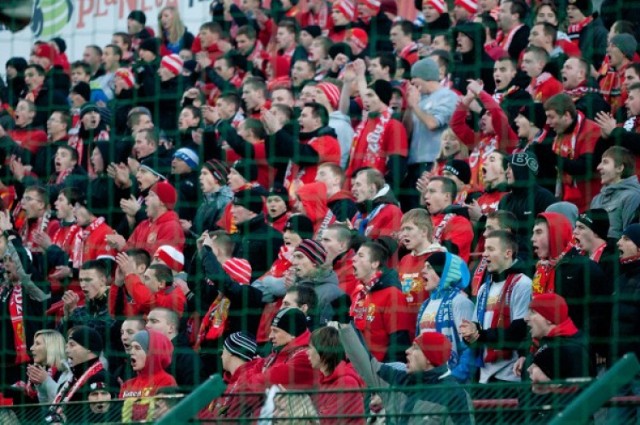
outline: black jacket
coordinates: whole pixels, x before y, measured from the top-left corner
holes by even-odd
[[[582,330],[590,339],[591,351],[604,356],[608,351],[607,347],[609,339],[608,335],[610,326],[611,309],[610,298],[613,291],[613,280],[606,278],[599,265],[587,257],[581,256],[575,248],[569,251],[557,264],[555,268],[555,292],[565,298],[569,309],[569,315],[578,329]]]
[[[185,334],[181,333],[174,337],[171,341],[174,347],[170,366],[168,367],[167,372],[175,378],[179,388],[187,391],[191,391],[201,383],[205,377],[203,373],[204,369],[199,356],[191,347]]]
[[[611,112],[611,106],[605,100],[601,93],[597,82],[592,78],[590,78],[587,83],[588,92],[575,102],[576,109],[584,113],[587,119],[594,120],[598,112]]]
[[[282,234],[266,223],[263,213],[261,213],[249,221],[237,224],[238,232],[232,236],[235,242],[235,246],[233,256],[246,259],[252,264],[252,273],[251,277],[252,281],[260,277],[269,270],[271,266],[277,257],[280,248],[283,244]]]
[[[613,364],[617,360],[621,358],[624,354],[631,352],[636,354],[640,359],[640,340],[637,338],[640,333],[640,260],[636,260],[625,264],[620,264],[620,274],[618,278],[614,279],[613,307],[611,321],[611,351],[609,364]]]
[[[195,170],[187,174],[183,174],[179,175],[173,174],[170,176],[169,180],[177,190],[178,194],[178,202],[175,209],[181,219],[193,221],[198,208],[200,187],[199,180],[199,172]]]
[[[154,117],[154,122],[158,123],[159,128],[170,133],[175,133],[178,127],[178,115],[181,98],[184,88],[179,84],[181,80],[177,77],[168,80],[159,82],[158,90],[156,100],[154,103],[154,109],[151,110]]]
[[[473,42],[473,49],[469,52],[460,54],[456,54],[453,66],[452,77],[454,88],[462,93],[466,93],[467,84],[469,79],[481,79],[484,84],[484,90],[489,93],[493,93],[495,89],[495,83],[493,75],[494,62],[485,51],[484,46],[486,39],[485,29],[480,23],[474,23],[466,22],[453,27],[453,40],[457,38],[458,33],[466,34]]]

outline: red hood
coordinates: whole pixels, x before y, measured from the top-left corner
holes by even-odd
[[[548,225],[549,233],[549,251],[550,259],[554,260],[560,256],[572,239],[572,226],[566,217],[560,213],[550,212],[538,214],[538,217],[545,219]]]
[[[165,223],[173,221],[179,221],[179,217],[175,211],[171,210],[169,210],[157,218],[155,221],[151,220],[153,222],[157,224]]]
[[[309,344],[311,334],[308,329],[303,333],[287,344],[282,349],[281,353],[284,353],[292,351],[300,347],[307,347]]]
[[[327,376],[322,375],[319,382],[323,385],[329,385],[335,382],[340,382],[343,377],[351,377],[359,383],[360,387],[364,388],[365,384],[360,376],[353,367],[351,363],[347,363],[346,361],[341,361],[336,367],[331,375]]]
[[[340,190],[340,191],[336,193],[328,199],[328,202],[331,202],[340,200],[344,199],[355,200],[353,196],[350,191],[344,190]]]
[[[171,363],[173,351],[173,346],[170,340],[164,335],[159,332],[152,330],[146,330],[149,334],[149,347],[146,354],[147,354],[145,365],[139,375],[153,375],[166,369]]]
[[[305,213],[314,224],[314,229],[324,218],[328,210],[327,203],[327,195],[326,186],[322,183],[315,182],[306,184],[299,189],[297,193],[300,200],[305,209]]]

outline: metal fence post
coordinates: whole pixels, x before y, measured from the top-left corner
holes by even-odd
[[[164,416],[156,423],[159,425],[167,425],[185,422],[189,419],[194,417],[200,410],[212,400],[223,394],[226,388],[226,386],[220,374],[213,375],[175,406]]]
[[[554,418],[550,425],[585,424],[594,413],[609,400],[625,385],[633,380],[636,375],[640,372],[640,364],[635,354],[625,354],[623,358],[613,365],[613,367],[588,387],[577,397],[561,412]]]

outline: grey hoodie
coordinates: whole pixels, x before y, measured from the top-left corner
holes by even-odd
[[[349,117],[345,114],[339,111],[335,111],[329,114],[329,126],[335,130],[341,149],[341,154],[340,165],[342,168],[346,168],[354,135],[354,131]]]
[[[604,208],[608,212],[610,224],[608,235],[609,238],[620,239],[623,229],[637,219],[637,211],[640,204],[640,184],[636,175],[634,175],[614,184],[604,186],[601,191],[591,202],[591,209],[598,208]]]
[[[317,313],[318,325],[323,326],[332,320],[334,312],[331,303],[339,297],[345,294],[343,290],[338,285],[338,278],[336,274],[333,270],[319,269],[317,274],[311,278],[300,279],[295,283],[298,285],[307,285],[313,287],[318,299]]]

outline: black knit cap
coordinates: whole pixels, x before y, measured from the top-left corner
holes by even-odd
[[[67,339],[74,341],[83,347],[95,354],[100,355],[104,348],[103,340],[99,333],[89,326],[79,326],[72,328],[72,329]]]
[[[609,216],[606,210],[601,208],[587,210],[578,216],[577,221],[582,223],[590,229],[603,240],[607,239],[610,223]]]
[[[431,254],[426,260],[431,266],[439,277],[442,277],[446,261],[446,253],[442,252],[435,252]]]
[[[304,31],[308,33],[314,38],[318,37],[322,34],[322,30],[319,26],[315,25],[310,25],[305,27],[300,31]]]
[[[148,38],[144,40],[140,43],[139,48],[140,49],[152,52],[157,55],[159,55],[160,47],[160,42],[158,38],[152,37],[153,38]]]
[[[248,182],[252,182],[256,180],[258,176],[258,170],[256,162],[252,160],[248,159],[242,159],[238,160],[231,165],[231,168],[235,170]]]
[[[303,312],[297,308],[284,308],[277,313],[272,322],[272,326],[280,329],[288,333],[293,337],[297,337],[303,334],[307,329],[307,320]]]
[[[102,157],[104,164],[105,169],[110,163],[117,162],[115,145],[113,145],[107,141],[99,141],[94,143],[94,147],[98,149]]]
[[[224,348],[235,356],[247,362],[252,360],[256,356],[257,346],[255,339],[252,335],[242,332],[235,332],[227,337],[224,342]]]
[[[391,83],[385,80],[376,80],[369,86],[376,94],[385,105],[389,105],[390,99],[391,101],[393,87],[392,87]]]
[[[457,159],[453,159],[446,164],[443,171],[448,171],[459,179],[465,184],[469,184],[471,177],[471,171],[469,166],[467,162],[462,160]]]
[[[256,214],[260,214],[263,210],[264,203],[262,197],[256,190],[252,189],[246,189],[240,191],[236,193],[233,199],[233,205],[241,206],[250,211]]]
[[[130,19],[138,22],[145,26],[146,23],[146,16],[144,12],[140,10],[134,10],[129,13],[127,20],[128,19]]]
[[[287,210],[289,206],[289,195],[287,189],[286,189],[281,185],[276,185],[270,189],[269,194],[268,192],[268,197],[275,196],[280,197],[287,206]]]
[[[91,89],[89,84],[85,82],[82,81],[77,83],[72,87],[71,92],[79,95],[83,97],[83,99],[87,102],[89,102],[91,97]]]
[[[225,163],[217,159],[212,159],[207,161],[203,164],[203,168],[207,169],[219,183],[221,185],[226,185],[227,183],[228,174],[229,170]]]
[[[300,214],[293,214],[287,221],[284,227],[283,231],[288,230],[299,235],[303,239],[312,239],[314,234],[313,227],[313,222],[306,215]]]
[[[56,37],[52,39],[51,42],[55,43],[60,53],[65,53],[67,48],[67,44],[66,44],[65,40],[59,37]]]
[[[546,115],[544,109],[543,104],[539,102],[535,102],[531,101],[522,106],[519,111],[519,115],[521,115],[525,118],[536,127],[540,129],[544,128],[546,121]]]

